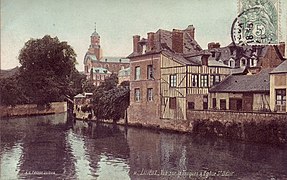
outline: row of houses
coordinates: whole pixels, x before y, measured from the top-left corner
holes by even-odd
[[[188,111],[206,110],[217,111],[256,112],[287,112],[286,105],[287,67],[286,59],[284,58],[285,46],[285,42],[278,45],[252,46],[238,46],[232,43],[225,47],[220,47],[220,44],[212,42],[208,44],[208,49],[202,49],[195,39],[195,29],[192,24],[185,29],[181,30],[177,29],[170,31],[160,29],[156,32],[148,32],[146,38],[142,38],[138,35],[133,36],[133,52],[126,58],[108,58],[102,57],[102,51],[100,47],[100,37],[96,31],[91,36],[91,45],[84,59],[85,73],[89,79],[93,80],[94,85],[98,86],[106,78],[112,73],[117,73],[119,78],[119,84],[123,81],[130,81],[130,106],[128,110],[128,119],[137,123],[145,123],[158,124],[164,120],[188,120]]]
[[[202,49],[195,39],[195,28],[191,25],[182,30],[174,29],[170,31],[160,29],[156,32],[151,32],[147,33],[147,38],[141,38],[137,35],[133,36],[133,52],[129,55],[131,76],[130,77],[130,85],[131,93],[130,106],[128,111],[129,121],[133,121],[139,123],[146,123],[157,124],[163,120],[187,120],[187,111],[192,110],[203,110],[246,111],[244,112],[258,111],[287,112],[286,105],[287,64],[284,58],[285,44],[281,43],[275,46],[251,46],[239,47],[235,43],[221,49],[219,43],[210,43],[207,50]]]

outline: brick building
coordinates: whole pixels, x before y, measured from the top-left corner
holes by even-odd
[[[96,72],[92,72],[93,67],[94,68],[103,68],[112,73],[114,73],[118,74],[119,70],[123,68],[128,68],[129,66],[129,59],[121,57],[108,57],[103,56],[103,51],[100,44],[100,37],[95,28],[95,30],[90,37],[90,39],[91,43],[87,52],[85,55],[84,60],[84,72],[87,77],[87,79],[92,79],[91,75]],[[95,86],[96,85],[98,83],[94,82]]]

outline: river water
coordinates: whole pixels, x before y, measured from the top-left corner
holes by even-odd
[[[66,114],[53,115],[22,118],[1,119],[0,124],[0,176],[0,180],[13,179],[96,179],[110,180],[115,179],[119,180],[138,179],[268,179],[272,180],[279,179],[287,179],[287,155],[286,146],[280,147],[271,145],[236,142],[230,142],[226,140],[195,137],[190,135],[135,128],[103,124],[89,123],[80,121],[74,122],[66,121]]]

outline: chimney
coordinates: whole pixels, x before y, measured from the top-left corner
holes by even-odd
[[[201,59],[202,61],[202,65],[208,66],[208,62],[209,54],[206,54],[202,55]]]
[[[189,25],[185,30],[187,33],[188,31],[188,34],[193,38],[191,39],[195,39],[195,29],[193,25]]]
[[[172,34],[172,50],[177,53],[183,53],[183,32],[180,30],[173,29]]]
[[[212,43],[208,43],[208,50],[210,50],[216,48],[220,48],[220,44],[219,43],[211,42]]]
[[[148,38],[147,41],[147,51],[153,51],[155,48],[154,34],[156,34],[154,32],[151,32],[147,33]]]
[[[135,53],[139,53],[140,51],[140,44],[139,46],[140,36],[138,35],[134,35],[133,38],[133,52]]]

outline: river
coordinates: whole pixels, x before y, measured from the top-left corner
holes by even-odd
[[[287,146],[282,146],[237,142],[220,139],[210,139],[183,134],[120,126],[103,124],[89,123],[78,121],[74,122],[66,121],[66,114],[53,115],[22,118],[1,119],[0,124],[0,180],[21,179],[95,179],[110,180],[115,179],[119,180],[138,179],[261,179],[287,179]]]

